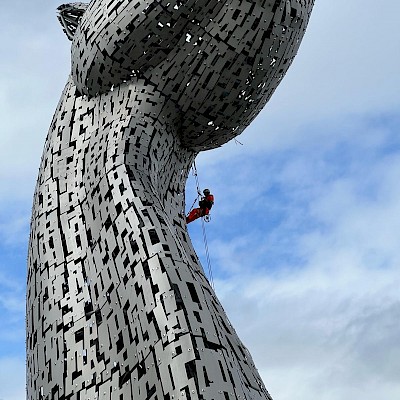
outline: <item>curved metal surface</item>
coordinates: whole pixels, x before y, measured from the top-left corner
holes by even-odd
[[[34,200],[28,262],[27,321],[27,399],[135,399],[139,400],[204,399],[271,399],[248,352],[236,334],[204,274],[187,232],[184,213],[184,189],[189,167],[199,151],[219,146],[234,137],[246,127],[268,100],[293,59],[305,30],[313,4],[313,0],[261,1],[165,1],[93,0],[87,8],[79,3],[61,7],[61,21],[72,41],[72,72],[55,113],[45,144]]]

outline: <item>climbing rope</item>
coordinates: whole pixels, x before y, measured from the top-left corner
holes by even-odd
[[[193,210],[194,206],[198,200],[198,198],[197,196],[194,200],[193,204],[192,205],[189,210],[189,213]]]
[[[208,267],[208,271],[210,280],[211,286],[215,292],[215,288],[214,283],[212,270],[211,263],[208,246],[206,232],[204,220],[202,217],[202,224],[203,238],[205,247],[206,257]]]
[[[200,195],[201,197],[200,187],[199,182],[197,169],[195,161],[194,160],[192,167],[192,173],[195,178],[197,191],[199,197]]]
[[[192,211],[197,201],[200,199],[201,195],[200,191],[198,178],[197,173],[197,169],[195,163],[195,161],[192,165],[192,174],[195,178],[196,179],[197,193],[198,193],[194,200],[192,205],[189,210],[189,214]]]
[[[208,267],[208,271],[210,283],[213,290],[215,290],[211,262],[209,254],[209,250],[208,245],[206,232],[205,225],[205,218],[203,217],[201,218],[202,222],[202,228],[204,245],[205,247],[206,259]],[[196,165],[194,160],[192,167],[192,174],[194,175],[198,194],[198,196],[201,196],[200,188],[197,170]],[[206,221],[209,222],[210,218]],[[198,199],[195,199],[195,203],[196,201]]]

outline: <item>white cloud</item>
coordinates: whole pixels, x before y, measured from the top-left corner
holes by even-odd
[[[2,122],[0,156],[0,178],[2,185],[0,200],[1,205],[18,200],[31,199],[35,183],[45,136],[62,90],[67,78],[69,66],[69,43],[62,33],[62,29],[58,25],[55,8],[35,4],[27,2],[15,2],[12,7],[4,7],[3,24],[3,36],[12,39],[1,41],[0,50],[3,56],[0,65],[0,118]]]
[[[0,295],[0,303],[1,307],[8,311],[9,313],[16,314],[16,312],[19,321],[25,312],[25,296],[19,292],[19,294],[7,292]],[[8,322],[12,321],[10,319]]]
[[[0,314],[1,318],[0,333],[0,354],[4,354],[2,352],[3,348],[9,350],[9,344],[20,346],[21,353],[23,350],[25,335],[25,280],[15,278],[15,272],[1,262],[0,267]],[[13,349],[18,351],[18,346]],[[5,273],[8,269],[9,274]]]
[[[313,267],[276,274],[259,273],[243,271],[225,282],[217,282],[217,291],[243,341],[249,348],[269,390],[275,399],[284,400],[299,398],[333,400],[339,393],[341,398],[356,400],[366,397],[369,391],[378,391],[384,400],[397,400],[400,388],[395,372],[400,370],[400,346],[397,339],[400,333],[397,322],[400,314],[400,303],[398,297],[399,278],[398,269],[382,271],[355,267],[352,259],[343,254],[337,267],[330,269]]]
[[[385,124],[376,124],[369,118],[397,112],[400,101],[399,88],[398,18],[400,7],[398,0],[387,0],[381,4],[371,0],[317,0],[308,31],[294,64],[264,111],[239,139],[244,147],[232,142],[220,149],[202,154],[198,161],[201,184],[210,187],[217,194],[212,223],[208,227],[210,248],[216,277],[218,293],[240,335],[249,347],[271,393],[276,400],[300,399],[317,400],[361,400],[372,397],[387,400],[396,400],[400,397],[399,370],[399,258],[398,242],[400,194],[398,190],[400,160]],[[56,21],[54,7],[21,0],[15,3],[14,14],[6,13],[2,28],[13,40],[2,41],[0,49],[3,55],[0,66],[0,117],[2,121],[2,145],[0,149],[1,208],[10,215],[9,205],[18,200],[13,219],[1,219],[1,242],[8,238],[10,247],[26,227],[26,214],[29,210],[44,138],[69,70],[69,45]],[[0,316],[4,322],[0,335],[3,343],[17,342],[23,348],[23,289],[13,281],[1,276]],[[13,358],[0,358],[0,400],[11,400],[24,398],[24,361]],[[191,230],[199,249],[204,246],[194,225]]]
[[[0,359],[0,400],[20,400],[26,397],[25,390],[25,360],[20,358],[12,357],[4,357]]]
[[[269,151],[265,160],[253,156],[249,165],[245,166],[248,182],[258,188],[251,200],[255,205],[247,215],[253,223],[243,230],[240,215],[218,215],[225,204],[216,204],[214,214],[223,221],[231,220],[231,229],[237,229],[232,237],[229,230],[211,226],[208,231],[220,233],[209,242],[218,294],[240,336],[249,348],[272,396],[278,400],[287,400],[295,398],[314,400],[331,400],[342,399],[361,400],[375,395],[386,400],[397,400],[400,395],[400,386],[397,375],[400,369],[399,320],[400,314],[400,250],[397,239],[400,228],[400,190],[398,184],[400,177],[399,143],[391,118],[357,120],[353,118],[351,122],[345,121],[346,131],[337,126],[325,140],[317,143],[308,140],[277,154]],[[231,192],[236,179],[243,184],[234,167],[231,175],[216,162],[209,177],[218,176],[216,186],[217,190]],[[231,199],[245,213],[246,195],[243,205],[239,194]],[[264,203],[266,218],[260,221],[256,212]],[[264,165],[267,178],[259,172]],[[280,213],[278,222],[270,222]],[[248,186],[238,185],[245,191]]]
[[[29,231],[30,215],[27,214],[23,215],[18,215],[19,210],[17,211],[11,206],[9,206],[9,213],[4,215],[5,216],[0,217],[0,239],[3,246],[14,246],[24,244],[26,244],[27,236]]]

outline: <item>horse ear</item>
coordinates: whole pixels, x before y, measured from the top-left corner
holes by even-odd
[[[88,4],[84,3],[71,3],[69,4],[65,4],[61,5],[57,8],[58,12],[58,19],[62,26],[64,31],[68,38],[68,39],[72,41],[80,21],[88,6]]]

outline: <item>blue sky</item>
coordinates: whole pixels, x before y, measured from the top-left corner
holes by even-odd
[[[372,396],[386,400],[398,400],[400,396],[400,292],[400,138],[398,134],[400,123],[400,65],[399,1],[345,0],[317,0],[309,27],[295,62],[270,102],[253,123],[238,139],[243,145],[231,142],[219,149],[201,154],[197,161],[200,183],[212,190],[216,198],[211,221],[206,227],[216,291],[241,338],[251,351],[266,385],[275,400],[303,399],[312,400],[361,400]],[[0,150],[0,400],[16,400],[24,397],[25,373],[24,325],[26,257],[32,196],[45,135],[68,74],[69,62],[69,44],[57,22],[55,12],[58,2],[51,0],[16,0],[2,5],[0,84],[1,145]],[[192,223],[190,232],[197,251],[204,261],[204,247],[200,223]],[[189,178],[187,200],[190,206],[195,196],[194,179]]]

